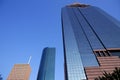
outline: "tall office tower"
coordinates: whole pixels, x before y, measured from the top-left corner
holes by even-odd
[[[40,64],[38,73],[37,80],[55,80],[55,48],[50,48],[46,47],[48,48],[44,48],[41,59],[41,63]]]
[[[30,76],[31,69],[29,64],[15,64],[12,70],[7,79],[8,80],[29,80],[29,76]]]
[[[97,77],[102,75],[103,71],[110,72],[112,72],[113,71],[115,67],[120,67],[120,36],[119,38],[120,30],[120,23],[115,19],[100,9],[96,7],[88,5],[75,3],[77,4],[75,4],[69,5],[65,7],[62,8],[62,15],[61,13],[62,19],[62,27],[63,37],[64,55],[64,62],[65,76],[65,80],[93,80]]]

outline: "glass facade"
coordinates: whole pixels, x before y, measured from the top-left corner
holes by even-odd
[[[106,13],[100,9],[96,7],[92,6],[87,6],[86,8],[83,4],[82,7],[78,7],[79,6],[78,3],[76,8],[76,6],[67,6],[63,8],[62,9],[62,14],[61,12],[62,19],[62,23],[63,41],[64,50],[65,72],[65,79],[68,80],[84,80],[86,79],[86,75],[84,71],[84,67],[100,66],[99,65],[99,64],[95,54],[94,55],[94,50],[106,50],[106,52],[108,48],[120,48],[120,38],[118,34],[120,34],[120,25],[117,20],[114,19]]]
[[[120,47],[120,38],[118,34],[120,34],[120,30],[117,23],[113,22],[113,19],[110,19],[110,16],[109,19],[107,15],[106,17],[104,12],[102,12],[102,14],[100,9],[98,10],[97,11],[94,7],[90,7],[80,11],[84,14],[85,18],[87,18],[87,22],[88,21],[91,26],[92,24],[92,27],[95,31],[96,33],[99,37],[102,42],[106,48],[114,48],[112,47],[116,48]],[[92,14],[88,14],[91,13],[92,12]]]
[[[71,23],[69,18],[68,13],[66,8],[63,8],[62,11],[62,15],[63,13],[62,18],[63,24],[62,22],[63,26],[63,30],[64,36],[63,34],[64,38],[64,46],[65,50],[63,51],[65,51],[64,55],[66,56],[65,59],[66,63],[65,61],[65,67],[66,65],[65,69],[68,71],[65,73],[66,77],[67,75],[66,80],[77,80],[81,79],[79,80],[86,79],[83,65],[81,59],[81,55],[80,55],[78,47],[75,36],[74,35],[74,34]]]
[[[38,73],[37,80],[55,80],[55,48],[48,48],[48,47],[44,49],[43,52],[41,59],[41,61]]]

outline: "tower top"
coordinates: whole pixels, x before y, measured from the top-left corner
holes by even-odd
[[[76,2],[74,3],[66,6],[69,7],[84,7],[82,8],[87,7],[91,5],[84,4],[78,3],[80,2]]]
[[[32,57],[33,56],[30,56],[28,62],[29,65]]]

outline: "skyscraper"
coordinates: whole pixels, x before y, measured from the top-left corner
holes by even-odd
[[[75,4],[69,5],[65,7],[62,8],[62,15],[61,13],[62,21],[62,27],[63,37],[64,55],[64,62],[65,76],[65,80],[93,80],[97,77],[102,75],[103,71],[110,72],[112,72],[115,67],[120,67],[120,38],[118,34],[120,34],[120,22],[115,19],[102,10],[94,6],[87,5],[83,4],[79,4],[77,3]]]
[[[15,64],[7,79],[8,80],[29,80],[29,76],[30,76],[31,69],[29,64]]]
[[[55,80],[55,48],[51,48],[45,47],[47,48],[44,48],[42,55],[40,64],[38,73],[37,80]]]

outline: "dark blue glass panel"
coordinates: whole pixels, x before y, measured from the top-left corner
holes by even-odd
[[[95,31],[96,33],[99,37],[102,42],[106,48],[119,48],[120,46],[120,38],[118,34],[120,33],[120,29],[119,28],[114,22],[109,19],[110,18],[104,17],[106,16],[102,14],[101,11],[97,10],[92,7],[89,7],[85,9],[84,10],[80,9],[90,24]],[[92,14],[89,14],[90,13]]]
[[[45,48],[43,51],[42,58],[41,56],[41,61],[38,73],[37,80],[55,80],[55,48]]]
[[[62,11],[62,20],[63,24],[62,22],[63,28],[64,42],[63,46],[64,44],[65,54],[65,59],[67,67],[67,72],[64,73],[68,76],[68,80],[77,80],[82,79],[80,80],[85,79],[86,79],[86,78],[83,65],[81,59],[81,57],[78,47],[74,33],[74,32],[72,28],[70,17],[68,16],[69,14],[68,9],[71,9],[69,8],[63,8]],[[72,14],[71,16],[73,16]]]
[[[72,28],[74,32],[74,36],[75,36],[79,51],[81,56],[85,56],[90,58],[92,58],[88,60],[92,60],[90,62],[93,62],[94,60],[94,63],[89,64],[89,62],[83,63],[85,62],[85,59],[82,59],[83,64],[85,67],[88,66],[98,66],[98,63],[96,59],[94,54],[93,53],[93,49],[92,51],[93,45],[94,45],[94,48],[103,48],[101,44],[99,42],[96,37],[96,41],[98,41],[96,44],[97,45],[98,44],[98,46],[95,47],[95,45],[93,43],[91,46],[91,43],[89,39],[91,38],[87,38],[90,36],[86,35],[89,33],[85,33],[90,29],[87,29],[90,27],[89,26],[81,15],[77,9],[78,8],[68,8],[68,11],[69,15],[68,13],[72,26]],[[96,36],[92,33],[91,32],[92,37],[94,37]],[[78,20],[81,19],[82,19],[83,23],[80,21]],[[81,23],[86,25],[85,26],[81,25]],[[87,28],[86,29],[82,27],[87,27],[89,27]],[[92,57],[89,57],[89,55],[92,55]],[[77,15],[75,14],[76,12],[77,14]],[[77,16],[78,14],[80,16]]]

